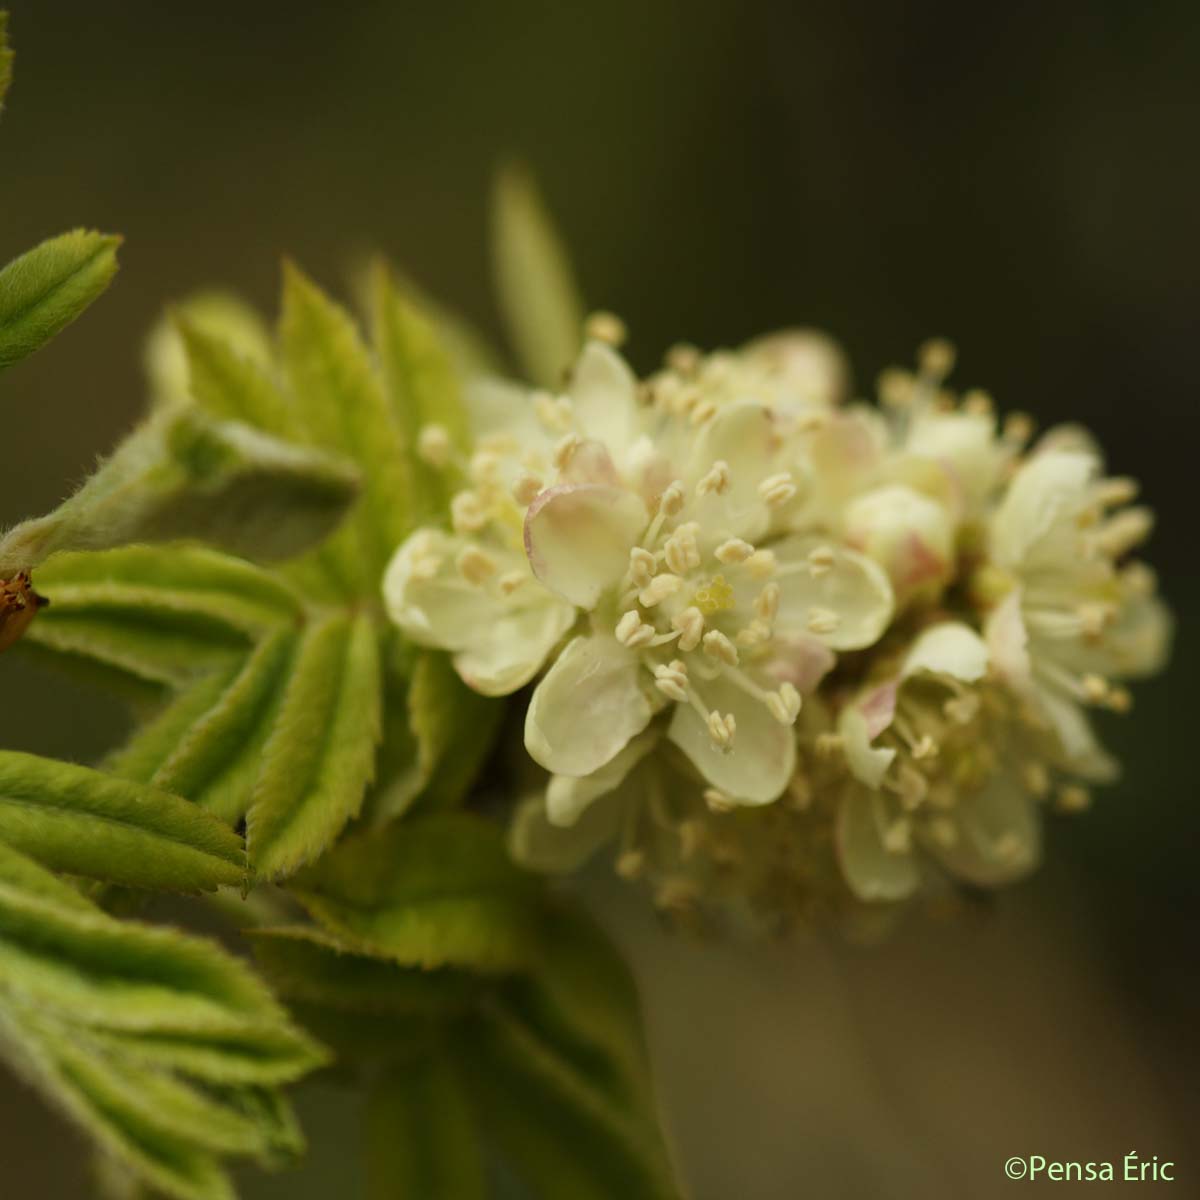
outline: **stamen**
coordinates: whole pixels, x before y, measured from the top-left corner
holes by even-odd
[[[1031,416],[1022,412],[1012,412],[1006,417],[1003,428],[1003,434],[1004,440],[1017,446],[1023,446],[1031,439],[1036,429],[1036,424]]]
[[[699,609],[693,606],[674,615],[671,619],[672,628],[678,631],[680,635],[678,644],[681,651],[687,652],[695,649],[700,643],[704,633],[705,624],[703,615]]]
[[[688,677],[686,664],[680,660],[674,660],[669,664],[660,664],[654,668],[654,676],[656,685],[660,691],[671,699],[681,703],[688,701],[687,685]]]
[[[495,487],[498,481],[501,464],[501,457],[494,450],[480,449],[472,457],[469,464],[469,473],[472,480],[477,486],[490,487]]]
[[[1090,807],[1092,798],[1090,792],[1084,787],[1077,785],[1066,785],[1059,789],[1056,799],[1056,806],[1060,811],[1070,813],[1081,812]]]
[[[646,646],[654,637],[656,632],[653,626],[643,623],[639,614],[634,610],[630,610],[621,617],[615,629],[615,636],[620,643],[630,648],[640,648]]]
[[[954,366],[956,355],[955,346],[945,338],[933,338],[926,341],[918,348],[917,358],[921,374],[939,382],[950,374]]]
[[[731,812],[736,806],[726,794],[714,788],[707,788],[703,793],[703,798],[710,811],[721,814]]]
[[[684,575],[700,566],[701,558],[696,536],[700,526],[694,522],[688,522],[677,527],[667,540],[664,546],[665,560],[671,571],[679,575]]]
[[[687,376],[693,374],[698,368],[702,360],[701,352],[693,344],[681,343],[669,348],[665,360],[668,367],[681,375]]]
[[[646,863],[644,852],[638,849],[630,849],[622,852],[616,859],[614,868],[617,874],[624,879],[631,881],[637,878],[643,873]]]
[[[544,391],[539,391],[532,396],[535,415],[549,433],[563,433],[570,429],[573,422],[573,412],[570,400],[564,396],[556,396]]]
[[[511,493],[516,502],[523,507],[527,507],[543,489],[544,484],[541,477],[527,470],[522,472],[513,485]]]
[[[559,471],[565,471],[578,448],[581,440],[577,433],[567,432],[556,444],[552,453],[552,462]]]
[[[771,626],[765,621],[759,618],[754,618],[736,634],[735,640],[738,645],[746,648],[750,648],[761,645],[770,639],[772,635]]]
[[[829,609],[813,607],[809,612],[806,624],[809,631],[819,635],[830,635],[836,632],[840,625],[840,619],[838,614]]]
[[[691,410],[690,423],[695,427],[699,427],[712,419],[718,410],[717,404],[711,398],[698,402]]]
[[[912,830],[910,821],[904,818],[900,818],[886,827],[882,832],[882,839],[883,846],[887,853],[894,855],[903,855],[911,852]]]
[[[880,402],[883,406],[898,411],[906,409],[911,405],[914,392],[914,381],[911,373],[901,368],[891,367],[884,370],[879,374],[876,386]]]
[[[641,547],[633,547],[630,552],[629,573],[631,581],[636,588],[641,589],[645,588],[652,578],[657,568],[657,558],[653,553]]]
[[[714,553],[718,561],[725,565],[733,565],[745,562],[755,551],[755,547],[748,542],[740,538],[732,538],[719,545]]]
[[[819,546],[810,551],[807,557],[807,561],[810,573],[814,578],[822,576],[832,569],[836,561],[836,557],[832,548],[828,546]]]
[[[456,558],[456,565],[461,576],[470,583],[478,585],[487,581],[497,570],[496,560],[481,548],[473,544],[466,544],[459,552]]]
[[[1030,793],[1038,798],[1044,798],[1050,791],[1050,780],[1049,773],[1045,765],[1039,762],[1030,762],[1025,765],[1022,773],[1025,786]]]
[[[640,591],[638,599],[641,604],[646,607],[652,607],[678,592],[683,585],[683,580],[673,574],[661,574],[654,577],[647,586]]]
[[[519,570],[512,570],[501,575],[497,582],[498,587],[502,595],[510,596],[527,581],[529,575]]]
[[[697,484],[695,489],[697,497],[701,497],[711,494],[722,495],[728,491],[731,481],[729,466],[724,460],[717,460]]]
[[[787,726],[793,725],[799,714],[802,704],[802,699],[796,688],[790,682],[784,682],[777,692],[768,693],[766,700],[766,705],[773,718],[781,724]]]
[[[480,496],[472,491],[462,491],[455,494],[451,501],[451,515],[453,528],[460,533],[474,533],[480,531],[488,522],[488,513]]]
[[[1119,558],[1146,539],[1152,530],[1154,521],[1151,511],[1145,508],[1132,508],[1123,511],[1110,518],[1094,536],[1094,543],[1100,552],[1113,559]]]
[[[454,453],[454,448],[448,432],[444,426],[432,423],[422,426],[419,432],[417,442],[417,453],[422,460],[433,467],[441,469],[449,465]]]
[[[759,484],[757,489],[760,496],[768,506],[774,508],[781,507],[794,498],[797,493],[797,488],[789,471],[765,477]]]
[[[972,416],[992,416],[995,409],[994,401],[990,394],[981,389],[972,389],[964,395],[962,405],[963,411]]]
[[[602,342],[617,349],[625,343],[627,336],[627,327],[619,317],[609,311],[597,311],[589,316],[585,323],[585,334],[587,338]]]
[[[764,622],[772,622],[777,618],[781,597],[781,588],[777,582],[772,581],[765,585],[754,601],[754,610],[758,618]]]
[[[717,747],[722,750],[729,750],[732,746],[736,731],[736,720],[734,714],[728,713],[723,715],[714,709],[707,717],[707,725],[710,736]]]
[[[703,647],[706,654],[713,658],[732,666],[736,666],[739,660],[738,653],[734,645],[724,633],[714,629],[706,633],[703,638]]]

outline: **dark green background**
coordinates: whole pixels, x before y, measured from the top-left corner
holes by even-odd
[[[863,384],[934,332],[958,342],[962,384],[986,386],[1003,406],[1087,421],[1109,449],[1113,470],[1138,476],[1161,521],[1149,551],[1182,624],[1173,671],[1139,691],[1134,715],[1110,728],[1128,775],[1084,820],[1051,822],[1049,869],[990,915],[952,929],[914,921],[888,946],[871,950],[717,951],[665,941],[630,904],[617,927],[640,961],[671,1115],[699,1200],[770,1200],[801,1195],[1006,1195],[1000,1167],[1009,1154],[1177,1156],[1195,1181],[1182,1130],[1196,1127],[1196,1056],[1185,1044],[1197,1000],[1200,816],[1192,757],[1198,704],[1181,686],[1200,672],[1190,615],[1200,594],[1196,552],[1198,271],[1200,14],[1193,2],[1012,5],[707,2],[280,4],[11,2],[18,75],[0,131],[0,259],[76,223],[127,234],[116,288],[51,349],[4,377],[0,399],[0,524],[49,508],[135,418],[141,404],[140,338],[166,301],[211,284],[231,285],[271,308],[284,251],[336,289],[359,256],[378,246],[486,328],[496,328],[486,265],[486,198],[494,165],[513,154],[533,166],[573,248],[588,298],[625,316],[641,367],[679,337],[714,346],[788,323],[820,324],[844,340]],[[86,758],[120,733],[120,717],[102,697],[10,656],[3,663],[3,743]],[[0,1195],[75,1196],[61,1131],[12,1089],[0,1093]],[[311,1125],[327,1181],[356,1153],[351,1114],[326,1098]],[[269,1195],[329,1195],[315,1171],[311,1191],[278,1179]]]

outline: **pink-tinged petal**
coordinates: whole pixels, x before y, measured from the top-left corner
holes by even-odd
[[[899,686],[898,681],[893,681],[875,688],[864,696],[855,706],[865,719],[867,737],[872,741],[888,728],[894,719]]]
[[[778,798],[793,774],[796,755],[794,730],[773,718],[763,703],[722,677],[709,681],[695,681],[693,685],[706,709],[735,716],[736,730],[730,749],[722,750],[715,745],[705,721],[689,703],[676,704],[668,732],[669,739],[681,748],[709,783],[734,802],[749,805],[767,804]]]
[[[766,667],[768,674],[779,683],[789,682],[803,694],[809,694],[815,691],[821,681],[836,665],[836,655],[820,640],[809,634],[778,635],[773,641],[774,655]]]
[[[640,659],[637,653],[621,645],[610,634],[575,638],[570,642],[535,689],[525,719],[525,745],[531,756],[543,767],[557,775],[586,776],[611,762],[650,721],[653,710],[640,684]]]
[[[606,444],[613,453],[621,457],[637,436],[639,411],[636,377],[620,355],[610,347],[600,342],[589,341],[583,350],[572,374],[569,393],[577,423],[587,437],[597,439]]]
[[[859,899],[868,902],[893,902],[905,899],[916,890],[920,877],[918,866],[912,853],[891,851],[884,845],[875,798],[869,793],[854,788],[845,797],[839,810],[836,834],[837,853],[843,876],[851,890]]]
[[[886,728],[878,704],[871,724],[858,706],[850,705],[844,709],[839,719],[838,727],[848,767],[855,777],[872,789],[878,789],[886,773],[896,756],[896,750],[892,748],[874,747],[871,727]],[[888,713],[886,719],[889,724],[892,714]]]
[[[768,371],[772,381],[783,389],[782,404],[795,411],[832,406],[841,402],[848,388],[849,370],[845,355],[836,341],[820,331],[804,328],[783,330],[757,339],[743,349],[746,360]]]
[[[593,609],[603,592],[621,579],[628,567],[630,549],[636,545],[648,522],[645,506],[636,494],[620,488],[596,484],[565,484],[546,489],[536,497],[527,511],[524,530],[525,549],[534,574],[552,590],[583,609]]]
[[[817,489],[822,498],[839,509],[849,497],[865,491],[877,478],[883,461],[884,436],[870,414],[855,409],[835,414],[809,437],[808,444],[809,455],[817,482]]]

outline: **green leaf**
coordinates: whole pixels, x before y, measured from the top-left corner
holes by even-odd
[[[372,274],[371,302],[374,337],[390,402],[404,437],[412,481],[406,532],[429,522],[443,520],[454,488],[453,478],[422,460],[415,452],[421,429],[429,424],[443,427],[460,454],[469,453],[471,440],[468,418],[462,398],[459,370],[438,328],[416,303],[398,289],[386,267],[378,264]]]
[[[287,444],[236,422],[217,422],[195,410],[154,415],[127,439],[74,496],[49,515],[20,524],[0,540],[0,578],[35,566],[56,551],[110,548],[132,542],[150,542],[201,538],[235,553],[264,558],[286,558],[323,539],[338,525],[357,491],[357,474],[348,463],[319,451]]]
[[[379,959],[345,952],[338,943],[309,926],[258,928],[251,933],[258,962],[278,994],[288,1000],[347,1013],[400,1017],[423,1015],[450,1018],[462,1012],[481,990],[478,978],[451,968],[413,969]]]
[[[13,56],[7,33],[8,15],[7,11],[0,11],[0,112],[2,112],[5,98],[11,84]]]
[[[369,1200],[432,1200],[435,1196],[456,1200],[486,1200],[487,1190],[477,1125],[453,1061],[444,1056],[427,1056],[384,1073],[369,1091],[366,1117],[367,1193]]]
[[[266,1089],[321,1065],[323,1053],[294,1027],[261,983],[241,964],[212,943],[171,931],[114,919],[28,859],[0,843],[0,1049],[18,1072],[110,1154],[150,1185],[180,1200],[223,1200],[233,1193],[219,1159],[228,1155],[252,1155],[267,1160],[296,1145],[297,1135],[279,1098]]]
[[[580,351],[585,312],[566,253],[528,173],[512,166],[498,174],[493,201],[493,262],[497,291],[519,363],[531,380],[545,387],[558,388]]]
[[[349,523],[322,553],[350,594],[374,597],[384,568],[408,528],[406,504],[411,489],[401,431],[372,367],[371,359],[350,316],[290,264],[285,270],[280,339],[283,366],[297,417],[311,443],[343,452],[363,470],[364,495]]]
[[[0,273],[0,372],[38,349],[79,316],[106,288],[118,269],[116,254],[121,238],[78,229],[46,241],[9,263]],[[0,40],[0,100],[7,85],[11,56]]]
[[[0,840],[58,870],[124,885],[182,892],[212,890],[221,885],[239,885],[245,877],[245,856],[241,838],[224,824],[178,796],[78,766],[12,751],[0,751]]]
[[[288,874],[324,849],[359,810],[371,778],[381,726],[381,682],[378,639],[372,620],[366,615],[331,614],[313,623],[303,632],[277,720],[263,750],[262,770],[256,783],[247,820],[247,843],[252,866],[263,878]]]
[[[656,1126],[613,1103],[550,1044],[499,1009],[466,1028],[454,1047],[481,1124],[521,1179],[538,1195],[561,1200],[609,1200],[616,1196],[637,1200],[678,1200],[680,1193]]]
[[[350,837],[294,881],[292,891],[316,919],[350,950],[424,968],[459,966],[482,972],[505,971],[529,962],[537,949],[540,884],[508,860],[499,834],[489,823],[464,813],[448,813],[397,822],[377,834]]]

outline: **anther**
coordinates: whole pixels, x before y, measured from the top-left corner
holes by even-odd
[[[620,643],[630,648],[640,648],[652,641],[656,632],[653,626],[643,623],[639,614],[634,610],[630,610],[623,615],[615,627],[615,636]]]
[[[737,645],[747,648],[751,648],[761,645],[770,640],[772,633],[771,625],[766,621],[760,618],[754,618],[747,625],[737,632],[735,639]]]
[[[681,703],[687,700],[687,687],[688,677],[686,664],[680,660],[674,660],[669,664],[660,664],[654,668],[654,676],[656,685],[660,691],[671,699]]]
[[[573,414],[571,403],[567,397],[555,396],[548,392],[540,391],[533,394],[533,405],[535,414],[547,431],[561,433],[566,432],[572,424]]]
[[[643,606],[652,607],[678,592],[684,583],[676,574],[661,574],[656,576],[640,591],[638,599]]]
[[[512,487],[512,496],[522,507],[527,507],[543,489],[543,481],[541,477],[527,470],[520,474]]]
[[[811,608],[809,612],[806,624],[809,631],[818,635],[830,635],[837,631],[840,625],[839,615],[831,610],[823,608]]]
[[[736,720],[733,713],[721,714],[715,710],[709,713],[707,725],[710,736],[719,749],[726,750],[731,748],[736,732]]]
[[[693,650],[699,645],[704,633],[704,617],[698,608],[692,606],[674,615],[671,619],[672,628],[678,631],[681,635],[678,642],[679,649],[685,652]]]
[[[790,472],[782,472],[764,478],[759,484],[757,489],[760,496],[769,507],[781,507],[794,498],[797,493],[797,489]]]
[[[703,793],[703,798],[710,811],[721,814],[731,812],[736,806],[726,794],[715,788],[707,788]]]
[[[948,376],[954,367],[956,352],[952,343],[943,338],[933,338],[926,341],[918,348],[917,361],[922,374],[940,380]]]
[[[717,460],[696,485],[696,494],[700,497],[713,493],[720,495],[728,491],[731,482],[728,464],[723,460]]]
[[[703,636],[703,649],[708,656],[731,666],[737,666],[739,659],[737,649],[727,636],[719,630],[711,630]]]
[[[471,491],[463,491],[455,494],[451,501],[451,516],[454,529],[461,533],[479,532],[488,522],[488,513],[479,495]]]
[[[497,563],[493,557],[476,545],[468,544],[461,549],[456,558],[456,565],[461,576],[470,583],[477,585],[485,582],[497,571]]]
[[[784,682],[777,692],[768,693],[766,703],[768,710],[774,719],[785,726],[793,725],[802,707],[802,699],[796,688],[790,682]]]
[[[909,407],[912,401],[914,389],[914,381],[911,373],[901,368],[891,367],[881,372],[877,380],[877,391],[881,405],[896,410],[901,410]]]
[[[527,574],[519,570],[514,570],[502,574],[497,581],[497,585],[502,595],[510,596],[526,582],[528,578]]]
[[[699,427],[712,419],[718,410],[717,404],[712,399],[706,399],[697,403],[691,408],[690,417],[690,422],[694,427]]]
[[[754,610],[757,617],[764,622],[772,622],[777,618],[781,597],[781,588],[777,582],[767,582],[754,600]]]
[[[560,471],[566,470],[579,446],[581,438],[573,432],[568,432],[561,437],[554,447],[552,454],[552,461],[555,467]]]
[[[727,566],[745,562],[755,551],[755,547],[743,539],[739,538],[731,538],[721,544],[714,552],[716,559]]]
[[[831,547],[823,545],[816,547],[808,553],[807,560],[810,573],[813,577],[820,577],[832,569],[836,561],[835,553]]]
[[[754,579],[768,579],[777,571],[777,560],[773,551],[768,549],[758,549],[746,559],[743,566]]]
[[[669,516],[677,515],[683,507],[686,496],[683,485],[680,481],[673,481],[664,491],[660,497],[659,510],[662,515]]]
[[[962,403],[963,411],[969,415],[985,417],[992,416],[994,412],[994,401],[990,394],[981,389],[972,389],[964,395]]]
[[[667,565],[675,574],[684,575],[700,566],[701,558],[696,536],[699,526],[693,522],[687,522],[674,530],[664,545],[664,553]]]
[[[682,343],[669,348],[665,360],[668,367],[679,374],[686,376],[693,374],[699,368],[702,358],[701,353],[694,345]]]
[[[1004,440],[1021,447],[1032,438],[1036,428],[1036,424],[1030,415],[1022,412],[1012,412],[1005,419],[1003,429]]]
[[[448,432],[444,426],[437,424],[426,424],[419,431],[417,442],[417,453],[424,462],[437,468],[444,468],[450,463],[453,453],[453,446]]]
[[[630,550],[629,572],[630,578],[634,586],[640,589],[645,588],[652,578],[657,567],[657,560],[655,555],[642,547],[635,547]]]
[[[589,316],[585,323],[585,337],[605,343],[613,347],[620,347],[627,339],[627,328],[624,322],[615,314],[605,311],[597,311]]]

